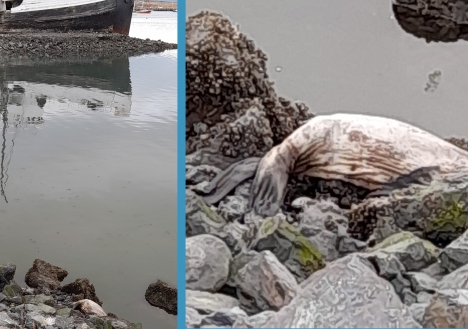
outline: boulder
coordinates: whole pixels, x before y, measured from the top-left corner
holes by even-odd
[[[151,305],[162,309],[169,314],[173,315],[177,315],[177,288],[174,287],[160,280],[156,282],[149,285],[145,293],[145,298],[147,302]]]
[[[408,327],[417,328],[421,327],[412,317],[407,308],[396,294],[391,284],[377,275],[371,263],[359,255],[349,255],[329,264],[323,269],[313,274],[301,284],[302,288],[289,304],[277,312],[276,316],[267,321],[261,328],[271,328],[275,327],[288,328],[341,327]]]
[[[221,288],[227,281],[229,274],[229,269],[232,258],[230,250],[222,240],[212,235],[205,234],[186,238],[186,285],[187,289],[215,292]]]
[[[53,265],[45,261],[40,259],[36,259],[33,264],[33,267],[28,270],[25,277],[25,281],[28,286],[36,289],[37,291],[47,293],[61,289],[61,283],[68,274],[68,272],[64,269]]]
[[[215,293],[215,294],[208,292],[191,290],[187,289],[186,292],[186,307],[194,309],[201,314],[209,314],[222,309],[232,309],[239,306],[240,304],[238,300],[232,297],[223,294]]]
[[[61,288],[61,291],[73,296],[73,301],[77,301],[83,299],[89,299],[95,302],[101,306],[103,303],[99,299],[96,294],[94,286],[87,278],[78,278],[74,282],[67,284]]]

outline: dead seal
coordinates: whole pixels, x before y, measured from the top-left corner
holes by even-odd
[[[100,305],[93,301],[88,299],[82,299],[72,304],[73,309],[75,309],[80,311],[86,314],[94,314],[100,317],[104,317],[108,315],[107,314],[102,308]]]
[[[429,132],[404,122],[384,117],[356,114],[341,114],[318,115],[297,129],[280,144],[274,147],[262,158],[254,158],[246,159],[234,164],[219,174],[204,188],[198,191],[203,197],[206,203],[213,204],[219,201],[243,181],[255,176],[250,193],[249,207],[258,214],[264,216],[271,216],[277,213],[282,204],[289,175],[296,174],[299,178],[308,176],[325,179],[341,180],[372,191],[391,187],[393,182],[401,183],[403,177],[420,176],[437,169],[438,174],[468,171],[468,153],[452,144]]]

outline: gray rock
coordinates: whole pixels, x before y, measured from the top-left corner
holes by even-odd
[[[41,303],[40,302],[37,306],[39,309],[41,313],[51,315],[55,314],[56,312],[55,308],[52,307]]]
[[[215,292],[225,284],[229,275],[229,268],[232,258],[230,250],[222,240],[216,237],[206,234],[186,238],[186,285],[187,289],[204,291]]]
[[[17,322],[12,319],[11,318],[6,312],[0,312],[0,325],[8,326],[9,325],[17,325]]]
[[[68,327],[73,325],[74,321],[73,318],[60,316],[57,316],[55,319],[55,324],[57,327],[68,328]]]
[[[236,285],[239,299],[243,309],[252,314],[258,313],[259,311],[270,310],[278,310],[288,304],[296,294],[297,287],[297,283],[293,275],[287,269],[284,265],[280,263],[273,253],[269,251],[263,251],[256,255],[243,267],[238,271],[234,278]]]
[[[223,199],[220,203],[218,207],[218,213],[225,219],[232,222],[233,221],[240,220],[246,211],[248,203],[248,199],[241,196],[233,195],[235,196],[228,196]]]
[[[37,305],[31,304],[24,304],[24,309],[28,312],[35,312],[39,313],[39,307]],[[18,306],[18,308],[23,308],[23,305],[19,305],[21,306]],[[45,304],[40,304],[43,305]]]
[[[54,304],[54,300],[53,297],[44,295],[42,294],[38,294],[40,295],[28,295],[23,297],[24,301],[24,303],[27,303],[37,305],[41,303],[51,306],[55,305]]]
[[[441,265],[448,271],[451,272],[468,263],[468,231],[467,231],[457,239],[448,245],[441,253],[439,257],[441,261]]]
[[[430,303],[426,309],[421,324],[426,328],[464,328],[468,327],[468,289],[448,289],[446,290],[440,290],[435,293]]]
[[[230,328],[238,319],[242,319],[247,317],[246,313],[238,307],[230,309],[219,310],[208,315],[204,316],[201,322],[201,327],[207,327],[211,326],[217,328],[228,327]]]
[[[222,294],[215,294],[208,292],[191,290],[187,289],[186,292],[186,307],[194,309],[201,314],[209,314],[221,309],[231,309],[239,306],[239,301],[232,297]]]
[[[381,252],[395,255],[398,259],[404,266],[407,271],[418,271],[424,268],[437,261],[437,259],[434,254],[432,250],[428,247],[428,243],[417,239],[407,239],[398,242],[394,244],[391,244],[379,250]]]
[[[0,291],[1,289],[2,291],[5,286],[5,285],[9,285],[11,280],[13,280],[16,270],[16,265],[9,263],[5,264],[0,264]]]
[[[424,292],[422,291],[427,292],[434,293],[436,289],[437,284],[437,280],[436,280],[427,274],[423,273],[413,272],[409,272],[404,275],[410,280],[412,288],[412,289],[415,293]]]
[[[433,264],[422,270],[420,271],[423,273],[427,274],[437,280],[439,280],[447,274],[447,273],[446,269],[442,267],[441,263],[440,261]]]
[[[423,291],[417,295],[417,303],[420,303],[428,305],[430,302],[433,296],[434,295],[427,292]]]
[[[265,311],[260,313],[259,313],[249,317],[238,318],[234,324],[231,326],[234,328],[260,328],[266,324],[266,323],[276,316],[276,312],[272,311]]]
[[[276,316],[265,323],[261,328],[271,328],[275,327],[290,328],[337,327],[421,327],[418,323],[412,318],[406,306],[402,304],[390,283],[379,277],[372,268],[372,264],[364,258],[357,255],[350,255],[333,262],[323,269],[313,274],[301,284],[303,288],[289,304],[278,311]],[[339,303],[336,297],[339,296]]]
[[[422,322],[424,315],[426,309],[429,304],[427,303],[414,303],[408,307],[409,311],[412,316],[419,324],[422,323]]]
[[[362,256],[368,259],[374,266],[379,276],[387,280],[392,280],[402,273],[404,273],[406,270],[404,266],[400,261],[396,255],[378,251],[370,253],[362,254]]]
[[[297,216],[299,223],[298,228],[301,234],[311,242],[314,247],[318,249],[327,261],[331,261],[339,257],[339,239],[343,237],[347,237],[348,220],[341,210],[335,203],[324,200],[314,200],[306,197],[302,197],[292,201],[292,206],[302,210]],[[347,250],[344,247],[342,251]]]
[[[466,282],[468,277],[468,264],[464,266],[463,266],[456,270],[450,273],[445,276],[438,282],[437,287],[439,290],[456,289],[462,288]]]
[[[190,307],[186,307],[186,327],[189,328],[196,328],[200,327],[203,317],[194,309]]]
[[[417,296],[411,289],[411,282],[403,277],[401,274],[397,274],[397,275],[391,282],[395,290],[395,291],[400,297],[402,301],[405,305],[410,305],[416,302],[417,298]]]
[[[218,232],[227,224],[227,221],[216,213],[215,211],[205,204],[201,197],[191,191],[186,191],[186,233],[188,237],[204,234],[210,234]]]

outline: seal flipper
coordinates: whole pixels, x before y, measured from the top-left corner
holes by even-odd
[[[373,191],[366,196],[369,197],[375,197],[386,196],[394,190],[407,188],[411,185],[429,185],[433,179],[432,174],[436,172],[440,172],[440,166],[429,166],[416,169],[406,175],[402,175],[390,183],[386,184],[379,189]]]
[[[261,158],[254,157],[252,158],[245,159],[231,165],[224,171],[220,173],[207,185],[202,189],[195,189],[195,191],[201,195],[205,203],[212,205],[218,202],[237,186],[246,180],[254,176]]]
[[[267,217],[270,216],[274,216],[280,210],[285,194],[285,190],[289,176],[287,170],[281,168],[277,163],[273,164],[274,168],[269,169],[267,165],[263,166],[263,160],[259,166],[254,180],[251,187],[249,203],[249,208],[253,210],[256,214]]]

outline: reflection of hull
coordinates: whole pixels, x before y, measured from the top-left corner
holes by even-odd
[[[118,116],[129,116],[131,108],[131,84],[128,58],[109,60],[97,60],[79,63],[75,62],[53,62],[40,64],[32,63],[23,64],[19,63],[6,67],[0,67],[0,80],[3,84],[3,90],[1,94],[8,123],[16,125],[21,124],[40,124],[44,122],[44,112],[51,112],[58,113],[64,109],[68,110],[103,110],[111,112]]]
[[[3,11],[3,19],[0,18],[0,31],[4,30],[28,28],[39,29],[78,30],[87,30],[91,29],[96,30],[110,29],[114,32],[128,35],[130,29],[134,0],[27,0],[23,0],[21,5],[15,7],[8,11]],[[2,15],[1,7],[2,1],[0,0],[0,16]],[[6,1],[7,8],[12,6]]]

